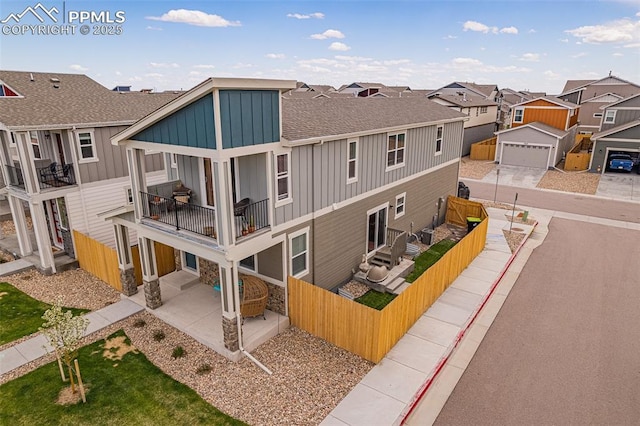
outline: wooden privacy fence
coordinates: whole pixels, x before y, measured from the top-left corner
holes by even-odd
[[[576,137],[576,143],[568,153],[565,158],[564,170],[567,171],[587,170],[591,156],[590,150],[592,145],[589,135],[577,135],[580,137]]]
[[[494,160],[495,156],[497,137],[493,137],[488,139],[475,143],[471,145],[470,160]]]
[[[378,363],[419,318],[437,299],[483,249],[485,245],[488,223],[486,212],[479,203],[462,200],[469,212],[480,212],[474,216],[484,219],[479,225],[459,242],[397,297],[381,311],[368,307],[306,282],[292,277],[288,277],[289,309],[291,324],[373,362]]]
[[[449,196],[447,200],[447,208],[445,222],[460,226],[467,226],[467,217],[476,217],[482,219],[486,219],[487,215],[482,204],[453,196]]]
[[[76,256],[79,262],[81,268],[94,275],[105,282],[118,291],[122,290],[120,275],[116,250],[101,243],[75,230],[73,230],[76,249]],[[163,276],[175,270],[175,261],[173,248],[157,242],[155,242],[156,261],[158,272],[158,276]],[[139,254],[137,245],[131,248],[135,275],[138,285],[142,284],[142,277]]]

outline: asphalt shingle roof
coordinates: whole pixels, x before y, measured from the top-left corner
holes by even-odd
[[[331,136],[345,135],[363,131],[374,131],[399,126],[408,126],[419,123],[426,123],[466,117],[466,115],[421,97],[401,97],[389,98],[379,97],[377,98],[318,98],[314,99],[288,98],[283,98],[282,104],[283,114],[283,135],[285,139],[292,141]]]
[[[17,92],[23,98],[9,97],[0,97],[0,122],[10,128],[37,126],[64,126],[121,122],[131,122],[141,118],[177,97],[180,93],[175,92],[149,93],[132,92],[126,93],[113,92],[85,75],[73,74],[9,71],[0,71],[0,80]]]

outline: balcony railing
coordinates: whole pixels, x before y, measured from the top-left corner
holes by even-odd
[[[9,180],[8,184],[11,186],[15,186],[24,190],[25,186],[22,172],[20,168],[12,166],[6,165],[7,172]]]
[[[42,189],[54,187],[62,187],[76,184],[75,176],[73,166],[72,164],[67,164],[59,165],[55,162],[45,167],[36,169],[37,171],[37,175],[40,181]]]
[[[269,207],[269,199],[265,199],[253,203],[249,203],[245,206],[241,206],[241,202],[234,205],[234,214],[236,230],[236,235],[240,237],[245,236],[259,230],[270,226],[269,221],[268,209]]]
[[[190,203],[178,201],[173,198],[142,192],[140,192],[142,201],[142,213],[144,218],[148,218],[173,227],[177,230],[186,230],[198,234],[210,237],[216,238],[215,225],[215,210]]]

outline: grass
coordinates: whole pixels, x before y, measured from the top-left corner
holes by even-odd
[[[195,391],[166,375],[140,352],[130,352],[124,354],[121,359],[113,360],[103,357],[106,341],[102,340],[80,349],[78,359],[84,384],[87,389],[87,403],[64,405],[56,404],[60,391],[70,385],[61,381],[57,363],[53,362],[0,386],[0,401],[11,402],[0,404],[0,417],[2,424],[21,425],[51,424],[86,425],[128,425],[132,424],[147,425],[242,425],[245,424],[221,412],[201,398]],[[109,338],[121,336],[125,344],[131,344],[122,329]]]
[[[45,311],[49,309],[51,305],[37,300],[29,296],[8,283],[4,282],[0,284],[0,345],[2,345],[28,335],[34,334],[45,321],[41,318]],[[63,311],[70,310],[76,315],[88,312],[90,310],[71,308],[63,308]]]
[[[360,303],[375,309],[381,310],[394,299],[395,299],[396,295],[388,293],[383,293],[373,290],[369,290],[368,292],[361,296],[355,299],[356,302]]]
[[[415,265],[413,272],[406,277],[406,282],[413,282],[429,268],[434,264],[449,250],[457,243],[449,239],[445,239],[433,245],[427,250],[419,255],[414,259]]]

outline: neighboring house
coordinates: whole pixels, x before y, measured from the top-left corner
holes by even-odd
[[[302,82],[296,82],[296,88],[292,91],[299,92],[314,92],[319,93],[332,92],[336,92],[336,90],[333,86],[327,85],[315,85],[309,84]]]
[[[455,82],[428,93],[428,98],[435,102],[467,115],[469,119],[464,126],[464,138],[462,150],[462,155],[469,155],[473,143],[479,142],[493,137],[494,133],[498,128],[499,109],[500,109],[497,85],[478,85],[474,83],[460,82]]]
[[[500,109],[498,122],[499,124],[499,130],[503,130],[510,127],[513,106],[533,99],[546,96],[546,93],[534,93],[526,91],[518,91],[508,88],[500,89],[499,99],[500,97]]]
[[[599,132],[590,137],[593,143],[592,154],[589,169],[592,172],[605,172],[606,166],[609,162],[609,156],[613,153],[627,153],[636,159],[637,164],[640,153],[640,138],[638,124],[640,124],[640,93],[603,107],[602,112],[602,119]]]
[[[337,91],[340,93],[350,94],[356,97],[369,97],[376,94],[381,91],[390,90],[384,84],[378,83],[373,83],[355,82],[350,84],[341,86]]]
[[[128,184],[125,150],[111,145],[108,139],[138,119],[176,97],[169,93],[160,94],[122,93],[111,91],[84,75],[72,74],[0,71],[0,156],[9,204],[15,225],[21,257],[38,253],[40,261],[38,267],[45,273],[56,273],[56,268],[53,253],[67,253],[71,258],[75,256],[72,230],[77,230],[108,245],[114,245],[113,229],[97,218],[96,213],[126,201]],[[146,155],[144,162],[151,181],[166,179],[164,159],[161,154]],[[28,206],[37,245],[32,244],[27,227],[24,203]]]
[[[640,92],[640,85],[627,81],[610,74],[606,77],[598,80],[568,80],[561,94],[556,97],[581,106],[578,119],[579,123],[578,132],[586,134],[598,132],[602,116],[602,108],[609,104],[614,103]]]
[[[499,164],[540,168],[552,168],[561,161],[574,144],[577,130],[578,112],[580,108],[576,105],[550,96],[546,96],[516,104],[512,107],[513,113],[510,128],[496,133],[497,137],[495,162]]]
[[[416,231],[444,218],[446,196],[456,194],[464,115],[423,98],[287,98],[280,95],[296,87],[296,81],[211,78],[113,137],[112,143],[126,150],[132,171],[133,205],[103,215],[112,221],[119,237],[117,243],[124,293],[133,294],[138,289],[126,281],[133,273],[126,229],[135,229],[139,239],[146,303],[152,309],[163,304],[154,259],[154,240],[178,249],[183,269],[200,276],[200,280],[213,285],[213,270],[220,276],[222,312],[221,325],[226,349],[234,353],[240,349],[238,338],[238,293],[233,290],[241,273],[257,276],[269,284],[269,310],[287,316],[287,279],[290,275],[329,290],[349,281],[364,256],[373,257],[395,231]],[[169,197],[157,196],[144,175],[144,150],[160,151],[176,157],[175,177],[192,191],[190,203],[177,205]],[[247,224],[256,230],[246,235]]]

